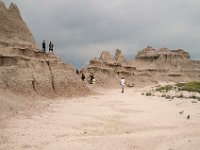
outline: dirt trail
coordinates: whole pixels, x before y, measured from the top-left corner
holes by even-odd
[[[123,95],[119,89],[111,90],[100,90],[101,94],[81,98],[63,99],[58,99],[50,103],[48,109],[36,114],[27,116],[18,116],[9,120],[7,125],[1,128],[0,133],[0,149],[5,150],[9,150],[13,149],[18,150],[28,149],[33,150],[95,150],[163,150],[200,150],[200,131],[199,127],[200,123],[200,103],[191,103],[191,100],[187,100],[175,99],[172,101],[157,97],[148,97],[141,95],[141,89],[136,89],[127,89]],[[189,120],[185,118],[189,113],[191,117]],[[184,110],[184,114],[179,114],[180,110]]]

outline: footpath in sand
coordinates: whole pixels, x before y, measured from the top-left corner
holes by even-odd
[[[160,97],[148,97],[141,94],[141,89],[134,89],[126,89],[124,94],[120,93],[120,89],[108,90],[101,90],[99,94],[86,97],[66,99],[58,99],[49,102],[48,108],[42,112],[35,113],[32,115],[19,115],[8,120],[8,124],[1,128],[0,133],[0,150],[24,150],[22,149],[39,150],[119,150],[200,150],[200,102],[196,103],[191,103],[191,100],[175,99],[170,101]],[[183,110],[185,110],[183,114],[178,113]],[[186,119],[188,114],[190,115],[190,119]]]

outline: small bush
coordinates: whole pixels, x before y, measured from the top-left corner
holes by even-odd
[[[151,92],[147,92],[146,95],[147,96],[152,96],[152,93]]]
[[[166,97],[166,94],[162,94],[161,97]]]
[[[181,94],[176,97],[178,98],[184,98],[183,94]]]
[[[192,95],[194,96],[191,96],[188,98],[195,99],[199,100],[200,98],[200,97],[196,96]]]

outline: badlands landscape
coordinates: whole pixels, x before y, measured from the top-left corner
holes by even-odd
[[[78,75],[74,66],[70,64],[66,64],[53,53],[46,53],[36,47],[35,41],[31,32],[21,16],[18,8],[13,2],[8,9],[1,0],[0,2],[0,101],[0,149],[5,150],[21,150],[25,149],[36,150],[128,150],[200,150],[200,131],[199,127],[200,121],[200,60],[190,60],[190,54],[185,50],[180,49],[174,50],[166,48],[156,49],[150,46],[138,51],[136,57],[131,60],[126,60],[121,50],[117,49],[113,57],[109,51],[102,51],[101,56],[91,59],[88,65],[80,69]],[[121,89],[119,82],[122,77],[126,79],[125,93],[121,93]],[[89,84],[91,72],[94,76],[96,81],[95,84]],[[87,78],[84,81],[80,80],[83,72]]]

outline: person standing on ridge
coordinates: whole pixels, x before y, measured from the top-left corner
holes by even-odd
[[[90,84],[93,84],[94,76],[94,74],[92,72],[90,75]]]
[[[124,78],[122,77],[120,81],[122,91],[120,92],[124,93],[124,89],[125,85],[126,82]]]
[[[45,40],[43,40],[42,45],[42,51],[45,52],[46,52],[46,45]]]
[[[49,47],[49,53],[52,52],[53,54],[53,48],[54,46],[52,42],[50,40]]]
[[[76,70],[76,74],[78,75],[79,74],[79,70],[77,68]]]
[[[84,81],[85,80],[85,76],[83,72],[81,77],[82,81]]]

